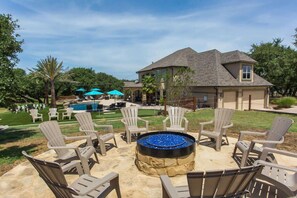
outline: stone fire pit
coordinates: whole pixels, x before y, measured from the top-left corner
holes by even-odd
[[[143,171],[146,175],[158,176],[164,174],[171,176],[173,176],[181,174],[185,174],[190,171],[194,169],[195,165],[195,146],[196,148],[195,138],[189,135],[184,133],[164,131],[148,133],[139,136],[137,141],[136,154],[136,158],[135,163],[139,170]]]

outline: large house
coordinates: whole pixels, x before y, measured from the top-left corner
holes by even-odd
[[[195,72],[193,77],[194,83],[189,85],[193,96],[197,98],[198,107],[211,107],[228,108],[241,110],[250,109],[256,109],[268,107],[269,103],[269,87],[273,85],[253,72],[256,61],[244,53],[236,50],[230,52],[222,53],[217,50],[216,49],[199,53],[190,48],[186,48],[177,51],[145,67],[137,72],[139,76],[139,82],[141,82],[142,76],[149,74],[153,75],[165,73],[173,78],[179,68],[184,67],[189,68]],[[132,83],[125,83],[125,89],[133,90],[132,93],[140,94],[141,83]]]

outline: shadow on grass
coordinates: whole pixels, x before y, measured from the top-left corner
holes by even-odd
[[[13,142],[17,141],[21,139],[28,138],[37,134],[34,130],[20,129],[13,128],[9,128],[0,132],[0,144],[9,143],[9,142]]]
[[[30,144],[32,145],[22,146],[14,146],[8,147],[2,150],[0,150],[0,162],[1,164],[6,163],[12,163],[17,160],[22,158],[23,156],[21,152],[24,150],[25,151],[29,154],[33,152],[37,151],[37,146],[40,144]]]

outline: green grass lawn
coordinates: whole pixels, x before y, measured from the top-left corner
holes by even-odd
[[[21,153],[22,149],[33,155],[36,155],[45,151],[48,150],[46,146],[46,142],[44,138],[37,127],[40,121],[36,122],[36,124],[32,124],[31,118],[28,113],[24,112],[17,113],[3,112],[0,115],[0,124],[10,125],[10,128],[0,132],[0,175],[1,175],[23,160]],[[233,137],[238,137],[239,130],[245,130],[264,131],[270,128],[273,119],[277,116],[283,116],[291,118],[295,121],[289,131],[290,132],[288,137],[292,139],[287,145],[288,150],[296,150],[295,142],[297,141],[297,116],[284,114],[280,114],[251,111],[236,111],[233,117],[232,121],[235,125],[229,131]],[[97,124],[112,124],[115,132],[124,132],[124,125],[119,121],[122,117],[121,112],[117,111],[113,114],[106,114],[92,113],[92,117]],[[213,119],[214,110],[210,109],[187,113],[186,116],[189,121],[189,131],[198,133],[199,127],[200,129],[199,123]],[[162,121],[166,118],[163,116],[157,116],[157,111],[151,110],[139,110],[139,116],[144,118],[149,121],[149,126],[150,130],[162,130],[163,126]],[[78,129],[78,123],[74,118],[71,120],[59,121],[63,135],[77,135],[81,134]],[[42,111],[44,116],[44,120],[48,120],[47,115],[47,109]]]

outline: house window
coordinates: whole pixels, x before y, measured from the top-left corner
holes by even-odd
[[[242,68],[242,80],[251,80],[251,77],[252,67],[248,65],[244,65]]]

